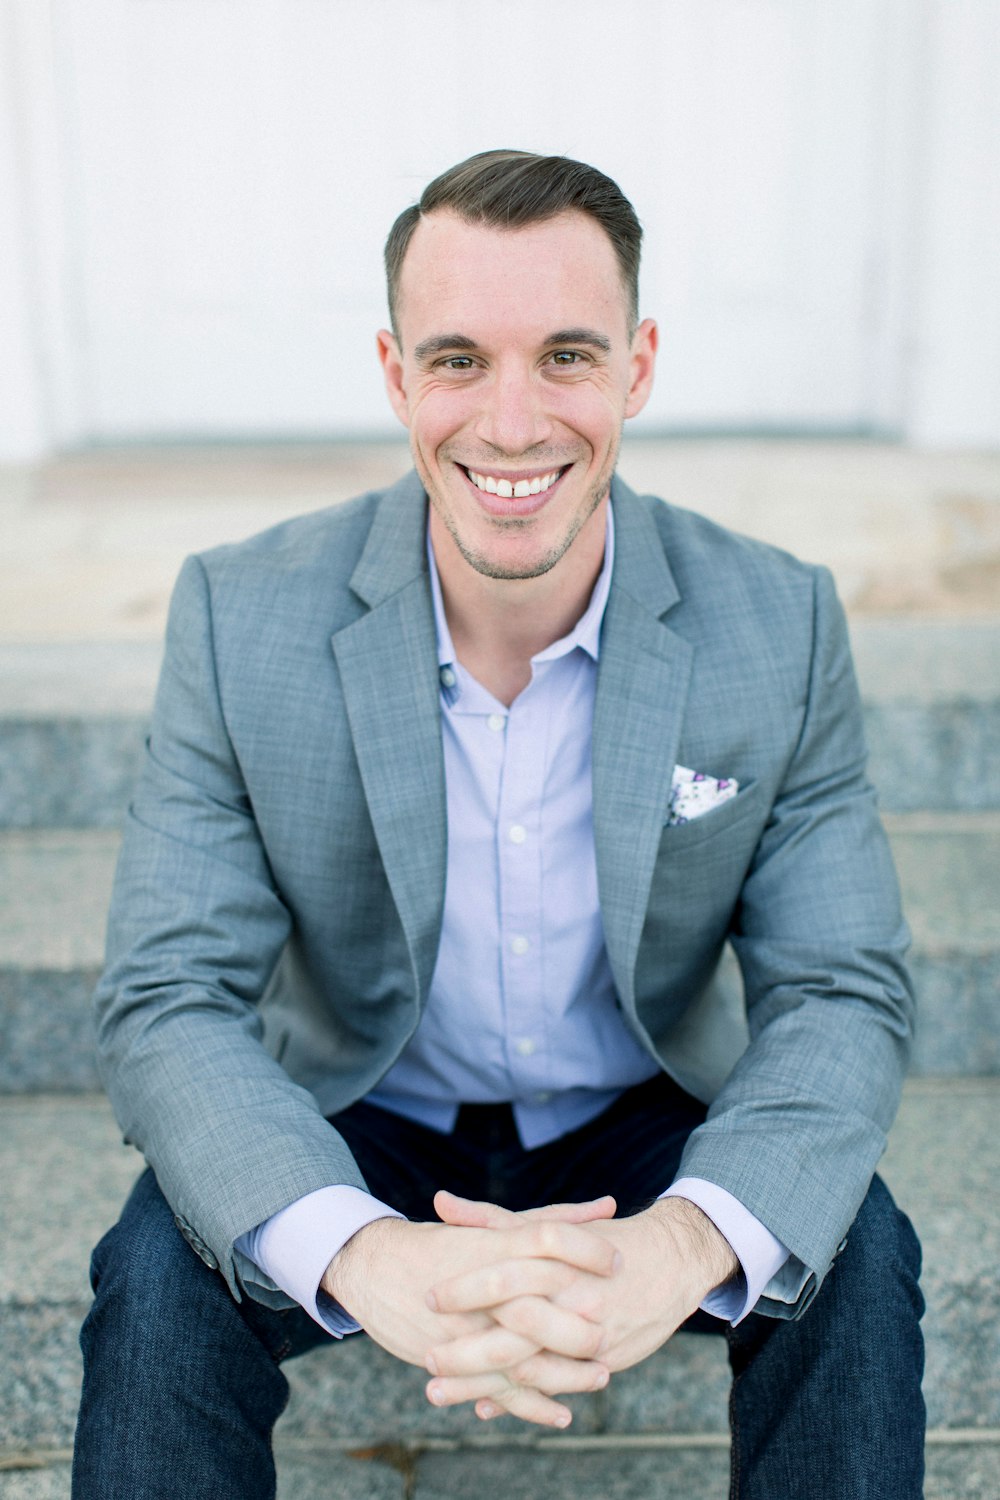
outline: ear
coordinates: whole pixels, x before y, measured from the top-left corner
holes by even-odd
[[[402,355],[397,339],[391,331],[382,328],[377,335],[377,345],[379,358],[382,365],[387,394],[391,405],[396,415],[404,426],[409,427],[408,401],[403,381],[403,364]]]
[[[630,385],[625,407],[625,417],[629,418],[638,414],[646,404],[652,389],[658,341],[658,329],[654,320],[646,319],[639,326],[633,338],[630,359]]]

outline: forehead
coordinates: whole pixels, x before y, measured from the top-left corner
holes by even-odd
[[[420,219],[404,257],[399,283],[398,318],[404,346],[436,333],[459,332],[477,338],[496,333],[577,326],[598,328],[612,337],[624,333],[628,314],[626,293],[614,248],[607,234],[592,217],[578,212],[565,212],[542,222],[509,230],[465,221],[451,212],[439,212]]]

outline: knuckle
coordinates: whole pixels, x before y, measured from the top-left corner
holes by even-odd
[[[506,1408],[516,1415],[534,1422],[543,1419],[549,1402],[536,1387],[526,1383],[522,1386],[512,1386]]]
[[[511,1367],[524,1357],[526,1345],[523,1339],[517,1332],[506,1332],[502,1338],[498,1338],[495,1351],[498,1364],[509,1373]]]
[[[584,1293],[574,1304],[574,1309],[583,1319],[600,1324],[604,1309],[602,1300],[598,1292]]]
[[[507,1279],[505,1274],[500,1268],[494,1267],[487,1272],[485,1280],[485,1288],[488,1301],[492,1303],[503,1300],[507,1294]]]
[[[562,1238],[559,1225],[548,1220],[538,1226],[538,1243],[540,1252],[545,1255],[555,1255],[559,1250]]]
[[[508,1301],[505,1311],[504,1322],[506,1327],[519,1335],[529,1330],[533,1319],[535,1298],[521,1296]]]
[[[598,1324],[590,1324],[584,1334],[581,1343],[581,1354],[589,1358],[595,1357],[599,1352],[604,1341],[604,1331]]]
[[[547,1383],[547,1377],[546,1362],[536,1354],[520,1361],[509,1373],[511,1380],[521,1392],[532,1391],[544,1391]]]

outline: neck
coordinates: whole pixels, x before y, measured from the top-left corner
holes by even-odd
[[[603,562],[606,531],[607,499],[591,515],[559,562],[543,576],[525,579],[496,579],[479,573],[468,564],[434,510],[430,514],[430,532],[440,581],[446,618],[458,661],[485,687],[508,706],[530,681],[532,657],[572,630],[585,611]]]

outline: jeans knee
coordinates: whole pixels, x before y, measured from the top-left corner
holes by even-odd
[[[110,1324],[117,1340],[133,1337],[142,1342],[149,1342],[151,1333],[186,1307],[190,1316],[199,1299],[200,1284],[211,1278],[209,1273],[182,1238],[151,1171],[147,1170],[135,1185],[118,1222],[102,1237],[91,1255],[90,1278],[95,1298],[81,1336],[85,1346]]]
[[[835,1263],[835,1269],[840,1276],[850,1273],[856,1278],[860,1276],[871,1295],[877,1299],[884,1299],[900,1287],[904,1289],[919,1319],[925,1309],[919,1286],[922,1257],[920,1242],[908,1217],[897,1206],[884,1182],[876,1175],[848,1234],[845,1250]]]

